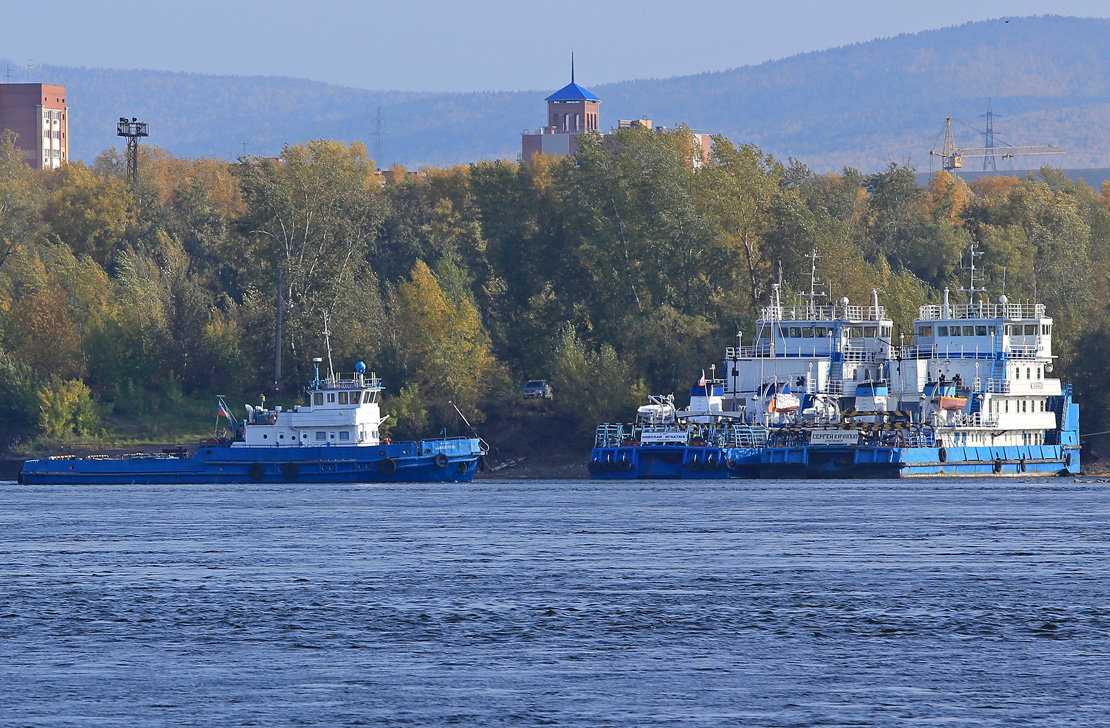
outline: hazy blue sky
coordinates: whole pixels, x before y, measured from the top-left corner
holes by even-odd
[[[635,78],[671,76],[726,69],[877,38],[998,17],[1047,14],[1110,18],[1110,3],[1105,0],[698,0],[689,3],[678,0],[475,0],[469,3],[422,0],[171,0],[52,0],[48,3],[6,1],[0,11],[0,57],[12,60],[11,81],[36,80],[20,67],[28,63],[116,68],[144,68],[217,74],[294,76],[371,89],[430,90],[553,90],[568,81],[570,50],[576,52],[577,80],[587,86]]]

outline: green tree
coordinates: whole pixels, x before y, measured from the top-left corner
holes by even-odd
[[[474,410],[480,398],[485,394],[495,361],[490,352],[488,339],[475,308],[469,300],[449,297],[427,265],[418,260],[409,280],[399,287],[397,298],[398,338],[425,400],[439,415],[446,415],[452,402],[464,409]]]

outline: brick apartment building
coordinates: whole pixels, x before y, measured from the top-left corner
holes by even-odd
[[[66,87],[61,85],[29,83],[0,83],[0,131],[11,130],[17,134],[16,144],[23,152],[24,160],[34,169],[55,169],[68,162],[68,116],[66,102]]]

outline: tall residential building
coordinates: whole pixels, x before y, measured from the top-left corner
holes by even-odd
[[[68,161],[68,116],[66,102],[66,87],[61,85],[28,83],[0,84],[0,131],[11,130],[17,134],[16,145],[23,150],[24,159],[33,169],[57,168]]]

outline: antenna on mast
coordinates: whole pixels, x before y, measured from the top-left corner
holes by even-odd
[[[969,305],[975,303],[975,299],[976,293],[984,293],[986,289],[981,286],[976,287],[977,283],[982,283],[982,272],[976,270],[975,264],[976,258],[982,256],[983,252],[977,251],[978,243],[973,241],[969,248],[968,255],[968,265],[962,267],[969,272],[969,283],[968,287],[958,289],[967,293]]]
[[[804,294],[809,300],[807,312],[807,318],[814,318],[816,315],[816,309],[815,300],[818,295],[827,296],[827,291],[817,289],[825,285],[825,282],[820,280],[816,273],[817,267],[817,262],[820,258],[816,249],[813,249],[811,254],[807,254],[805,257],[811,259],[811,268],[810,289],[808,294]]]
[[[322,312],[324,324],[323,336],[324,334],[327,355],[328,367],[328,380],[334,380],[334,370],[332,360],[332,354],[330,344],[329,315],[326,310]]]

